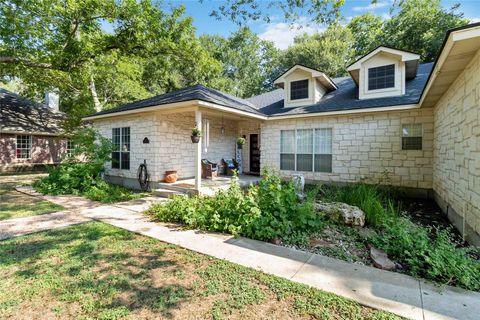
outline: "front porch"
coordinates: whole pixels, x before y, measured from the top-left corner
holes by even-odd
[[[226,190],[231,184],[233,176],[219,176],[212,179],[201,179],[201,185],[200,189],[196,189],[195,182],[195,178],[181,179],[173,183],[160,182],[156,184],[156,187],[153,192],[160,195],[164,195],[180,193],[191,195],[199,194],[204,195],[212,195],[220,190]],[[238,182],[241,188],[245,188],[252,184],[258,184],[261,180],[261,176],[255,175],[242,174],[238,176]],[[164,190],[173,191],[168,193]]]

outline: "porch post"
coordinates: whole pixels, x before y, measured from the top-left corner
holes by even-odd
[[[199,191],[200,191],[201,185],[201,165],[202,143],[202,139],[200,139],[200,141],[196,144],[195,157],[195,189]],[[201,131],[202,127],[202,114],[200,110],[196,110],[195,113],[195,117],[196,127],[200,129]],[[202,135],[204,134],[202,131]]]

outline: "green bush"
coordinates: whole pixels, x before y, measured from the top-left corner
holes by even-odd
[[[66,194],[81,195],[93,200],[104,202],[113,202],[127,200],[138,197],[138,195],[123,187],[111,185],[100,178],[100,174],[103,168],[105,162],[110,160],[112,146],[109,140],[98,135],[94,129],[90,128],[78,130],[72,138],[75,148],[72,155],[66,158],[59,166],[49,169],[48,176],[35,182],[33,186],[38,191],[46,194],[61,195]]]
[[[310,193],[305,201],[299,201],[294,187],[291,182],[285,183],[281,181],[279,177],[265,170],[263,174],[263,179],[259,185],[251,186],[245,191],[240,189],[237,179],[234,178],[229,189],[218,193],[212,197],[201,196],[189,198],[181,196],[175,197],[165,204],[155,204],[146,212],[161,221],[178,222],[193,228],[199,228],[204,230],[225,232],[261,240],[268,240],[280,238],[285,242],[298,242],[306,239],[306,234],[319,227],[320,221],[313,207],[314,192]]]
[[[378,231],[368,240],[375,246],[385,251],[394,260],[406,266],[409,274],[440,282],[458,286],[473,290],[480,290],[480,262],[469,253],[470,249],[456,247],[449,230],[433,230],[427,227],[416,224],[406,217],[402,217],[388,193],[383,192],[380,186],[361,184],[353,184],[345,187],[333,189],[326,195],[326,199],[333,201],[339,201],[358,206],[365,212],[367,223]]]

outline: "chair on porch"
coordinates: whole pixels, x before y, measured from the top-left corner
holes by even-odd
[[[222,165],[224,169],[224,174],[230,176],[232,176],[234,171],[238,169],[238,165],[235,159],[222,159]]]
[[[210,161],[206,159],[202,159],[201,161],[202,165],[202,178],[206,179],[208,178],[212,179],[215,177],[217,177],[218,168],[217,164]]]

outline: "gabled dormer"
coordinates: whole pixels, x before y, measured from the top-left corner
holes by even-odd
[[[284,99],[284,106],[287,108],[292,107],[296,107],[314,104],[320,101],[321,98],[329,91],[338,89],[333,81],[324,73],[301,65],[295,65],[288,70],[274,81],[274,84],[279,87],[284,89],[285,96]]]
[[[357,85],[359,90],[359,99],[365,99],[405,95],[406,80],[415,78],[420,57],[418,54],[382,46],[381,45],[346,68],[350,75]]]

